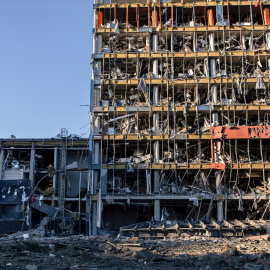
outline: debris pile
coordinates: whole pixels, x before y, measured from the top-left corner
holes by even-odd
[[[78,235],[64,238],[58,237],[43,238],[37,237],[14,239],[7,237],[0,238],[1,245],[0,250],[0,269],[21,269],[36,270],[40,269],[44,270],[55,269],[80,269],[84,270],[95,269],[109,269],[114,270],[127,269],[220,269],[232,269],[263,270],[270,269],[270,249],[268,236],[241,238],[209,238],[196,236],[192,236],[175,239],[165,238],[161,240],[140,240],[136,237],[130,238],[121,238],[115,239],[108,235],[96,237],[86,237]]]

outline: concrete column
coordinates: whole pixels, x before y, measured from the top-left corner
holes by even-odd
[[[221,201],[217,201],[217,221],[222,222],[223,220],[223,201],[219,200]],[[218,171],[215,173],[216,181],[216,194],[219,195],[221,194],[221,190],[220,186],[221,180],[221,173],[222,172]]]
[[[173,32],[171,32],[171,52],[174,52],[174,47],[173,36]]]
[[[100,54],[101,52],[102,54],[102,35],[97,35],[96,43],[96,47],[95,50],[96,48],[96,53]]]
[[[215,78],[216,76],[216,60],[213,58],[211,58],[210,61],[210,74],[211,78]]]
[[[3,171],[4,167],[3,169],[4,163],[4,151],[2,148],[0,151],[0,180],[2,180],[3,175]]]
[[[86,235],[88,236],[92,235],[91,222],[91,196],[88,192],[88,194],[86,194]]]
[[[97,201],[93,201],[92,206],[92,228],[91,232],[93,236],[97,235],[98,231],[97,224]],[[95,169],[94,171],[93,169],[92,180],[92,194],[97,194],[98,192],[97,188],[100,176],[100,170]],[[93,159],[93,164],[100,164],[100,143],[96,141],[95,141],[93,147],[94,145],[94,151],[92,159]],[[92,121],[93,119],[93,127],[92,134],[94,135],[98,135],[100,128],[100,117],[98,116],[93,116]],[[97,34],[95,48],[95,53],[101,54],[102,52],[102,36]],[[98,106],[100,105],[100,89],[95,89],[95,104],[93,105]],[[101,77],[101,61],[97,61],[97,78],[100,79]],[[101,4],[102,0],[101,0],[94,0]]]
[[[196,52],[197,48],[197,34],[198,33],[194,32],[193,37],[193,52]]]
[[[217,103],[217,86],[216,85],[212,85],[211,88],[211,93],[212,103],[215,104]]]
[[[34,184],[35,176],[34,177],[35,171],[35,153],[36,151],[32,148],[31,152],[30,161],[30,168],[29,179],[31,182],[31,186],[32,190],[34,188]]]
[[[211,94],[212,102],[213,104],[217,104],[217,85],[212,85],[211,88]],[[217,112],[213,112],[212,115],[212,126],[214,126],[218,125],[218,114]]]
[[[214,51],[215,50],[214,43],[214,33],[210,33],[209,36],[209,51]]]
[[[98,54],[101,54],[102,52],[102,37],[101,35],[97,35],[96,42],[96,46],[95,50],[97,51],[94,51]],[[99,79],[101,78],[100,74],[101,76],[101,67],[102,61],[98,61],[96,62],[97,64],[97,68],[96,66],[97,72],[97,78]]]
[[[30,168],[29,177],[31,189],[32,190],[34,189],[35,173],[35,156],[36,152],[34,148],[34,143],[32,143],[32,147],[30,157]],[[29,208],[29,213],[28,211],[29,219],[29,229],[33,228],[32,227],[32,210],[33,209]]]
[[[267,32],[266,35],[266,40],[267,50],[270,50],[270,32]]]
[[[244,50],[246,50],[246,40],[244,35],[242,35],[242,45]]]
[[[154,161],[157,165],[159,162],[160,157],[159,152],[159,142],[157,141],[155,142],[154,143]]]
[[[93,236],[97,235],[98,231],[97,224],[97,201],[93,201],[92,206],[92,234]],[[96,164],[100,164],[100,143],[99,141],[95,141],[94,144],[94,150],[93,163]],[[98,188],[97,190],[99,179],[99,170],[94,170],[93,177],[93,185],[92,194],[97,194],[98,192]],[[97,135],[100,129],[100,117],[98,116],[97,115],[94,119],[94,123],[93,134],[96,135]]]
[[[93,25],[92,23],[93,29],[96,29],[97,25],[97,16],[96,9],[94,9],[93,16]],[[92,40],[92,52],[95,53],[96,51],[96,40],[94,37]]]
[[[137,58],[136,71],[136,78],[139,80],[141,78],[140,69],[141,63],[139,59],[140,58]]]
[[[156,34],[154,34],[152,38],[152,47],[153,45],[152,51],[154,52],[158,52],[158,35]]]
[[[253,36],[252,31],[249,38],[249,51],[252,51],[254,46],[253,43]]]
[[[159,114],[157,113],[156,112],[153,116],[153,129],[155,134],[159,134]]]
[[[91,231],[93,236],[96,236],[97,234],[97,201],[93,201],[92,204],[92,231]]]
[[[209,62],[210,62],[210,76],[211,78],[215,78],[216,76],[216,60],[215,58],[211,58]],[[211,93],[212,103],[215,104],[217,103],[217,87],[216,85],[212,85],[211,88]],[[212,33],[210,34],[209,35],[209,51],[214,51],[214,34]],[[217,119],[217,114],[215,111],[213,114],[213,118],[216,119]]]
[[[160,216],[160,200],[154,200],[154,220],[159,221],[160,221],[161,217]]]
[[[160,221],[160,200],[154,200],[154,219],[158,221]],[[160,173],[157,169],[154,172],[154,193],[157,194],[159,193],[159,179]],[[160,114],[156,113],[153,116],[153,126],[154,134],[159,134],[159,115]],[[158,86],[154,86],[153,89],[153,105],[158,107],[159,103],[159,91]],[[154,143],[154,161],[155,163],[159,163],[159,142],[157,141],[155,142]],[[153,63],[153,75],[156,79],[158,76],[158,60],[154,60]],[[158,37],[157,35],[153,35],[153,52],[157,52],[158,48]]]
[[[174,52],[174,39],[173,32],[171,32],[171,50],[169,51]]]
[[[153,60],[153,76],[154,78],[158,78],[158,60]]]
[[[59,152],[57,147],[55,147],[54,150],[54,168],[57,170],[59,170]],[[58,174],[55,174],[53,177],[53,187],[55,191],[55,193],[58,192],[57,189],[58,178]],[[53,206],[54,208],[55,206],[55,201],[52,202]],[[55,197],[55,194],[53,194],[52,197]]]
[[[92,53],[96,53],[97,49],[96,51],[97,44],[95,43],[97,43],[95,37],[96,36],[94,36],[92,44]]]
[[[100,92],[101,92],[99,88],[95,88],[94,91],[95,91],[95,95],[94,106],[100,106]]]
[[[153,126],[154,134],[159,134],[159,114],[157,113],[156,112],[153,116]],[[159,163],[159,158],[160,160],[159,153],[159,141],[155,141],[157,142],[154,142],[154,161],[155,163]],[[159,94],[159,90],[157,86],[154,86],[153,89],[153,104],[154,106],[158,106]],[[154,192],[159,192],[159,184],[158,186],[159,178],[159,171],[155,171],[154,174],[154,183]]]
[[[171,63],[171,79],[174,79],[175,78],[175,74],[174,76],[175,73],[174,72],[174,59],[172,56]],[[169,103],[168,106],[170,106]]]
[[[154,86],[153,89],[153,104],[154,106],[158,106],[159,100],[159,91],[158,86]]]
[[[211,57],[210,62],[210,77],[215,79],[216,75],[216,59]],[[221,201],[217,201],[217,218],[220,223],[223,219],[223,202]],[[211,88],[211,92],[212,102],[213,105],[217,104],[218,98],[217,90],[217,86],[212,84]],[[220,184],[221,178],[221,174],[219,170],[215,175],[216,179],[216,194],[219,195],[221,194]],[[209,51],[214,51],[214,34],[212,33],[210,34],[209,35]],[[217,112],[213,112],[212,117],[212,126],[214,126],[218,125],[218,114]]]

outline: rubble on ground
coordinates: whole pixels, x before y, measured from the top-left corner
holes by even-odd
[[[67,237],[21,237],[23,238],[5,236],[0,238],[0,269],[29,269],[33,270],[44,269],[88,269],[110,269],[114,270],[119,269],[154,269],[232,269],[265,270],[270,269],[270,248],[268,236],[261,236],[241,238],[218,238],[195,236],[176,238],[167,238],[155,240],[150,239],[143,240],[136,237],[127,238],[122,237],[114,238],[108,235],[93,237],[87,237],[80,235]]]

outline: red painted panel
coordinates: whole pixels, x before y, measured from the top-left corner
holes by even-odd
[[[222,126],[219,126],[215,127],[211,127],[211,135],[212,139],[246,139],[253,138],[270,139],[270,127],[268,126],[236,126],[232,127]]]
[[[212,163],[212,169],[225,170],[225,164],[223,163]]]

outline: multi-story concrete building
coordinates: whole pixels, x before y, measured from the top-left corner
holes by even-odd
[[[97,228],[117,229],[120,225],[137,223],[148,220],[185,220],[189,228],[212,223],[216,228],[242,226],[252,223],[251,219],[264,219],[268,218],[269,184],[269,101],[269,7],[267,1],[166,1],[96,0],[94,6],[94,48],[92,58],[91,108],[92,118],[92,132],[90,143],[92,154],[91,166],[94,200],[92,204],[92,234],[97,234]],[[135,225],[122,230],[136,230]],[[234,224],[226,222],[236,219]],[[245,224],[238,221],[245,219]]]

